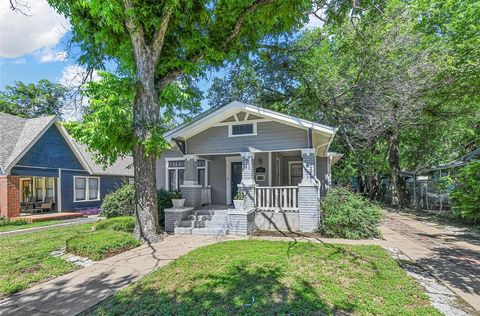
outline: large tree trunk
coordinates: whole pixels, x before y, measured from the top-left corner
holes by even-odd
[[[158,126],[159,122],[159,113],[157,92],[155,88],[154,71],[154,64],[149,55],[145,54],[142,64],[137,62],[137,73],[139,78],[134,105],[134,132],[138,142],[134,145],[133,152],[135,179],[136,209],[136,224],[134,233],[139,239],[149,242],[155,242],[161,239],[158,218],[158,212],[156,182],[156,154],[147,154],[144,142],[150,136],[149,127]]]
[[[398,131],[394,130],[390,135],[389,140],[388,159],[389,165],[391,172],[391,176],[394,187],[397,195],[399,208],[402,209],[408,206],[408,194],[406,188],[405,180],[401,174],[400,162],[399,145],[399,139]]]

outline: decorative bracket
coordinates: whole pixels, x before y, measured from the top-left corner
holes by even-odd
[[[181,139],[177,138],[172,138],[172,139],[176,144],[184,155],[186,154],[186,150],[185,141]]]

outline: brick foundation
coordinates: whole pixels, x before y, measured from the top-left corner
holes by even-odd
[[[0,176],[0,216],[10,218],[16,217],[20,216],[20,201],[19,176]]]

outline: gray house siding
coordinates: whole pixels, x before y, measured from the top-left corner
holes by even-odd
[[[166,166],[165,162],[165,158],[183,157],[183,155],[181,152],[173,150],[170,150],[163,152],[157,160],[156,163],[156,173],[157,185],[157,189],[166,189],[165,185],[166,177],[165,170]]]
[[[259,122],[257,126],[257,135],[252,136],[228,137],[228,126],[215,126],[201,132],[186,140],[187,153],[192,154],[211,154],[243,152],[249,151],[253,149],[264,151],[286,150],[290,149],[305,148],[308,144],[308,136],[306,130],[275,122]]]

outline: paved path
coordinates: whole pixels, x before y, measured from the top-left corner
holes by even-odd
[[[383,234],[389,245],[399,249],[416,263],[428,271],[440,280],[475,309],[480,313],[480,238],[467,231],[450,227],[427,222],[416,216],[387,212],[385,221],[381,229]]]
[[[19,229],[8,231],[0,232],[0,237],[14,235],[29,233],[36,231],[39,231],[54,228],[66,226],[82,224],[91,223],[98,221],[100,219],[97,217],[82,217],[84,218],[79,218],[62,220],[60,223],[42,226],[33,227],[31,228]]]
[[[91,266],[38,285],[20,293],[11,296],[0,302],[0,315],[30,316],[59,315],[75,315],[97,304],[110,296],[116,291],[134,282],[144,276],[196,248],[221,241],[239,239],[233,236],[222,237],[208,236],[177,236],[167,236],[162,242],[151,246],[144,245],[97,263]]]

